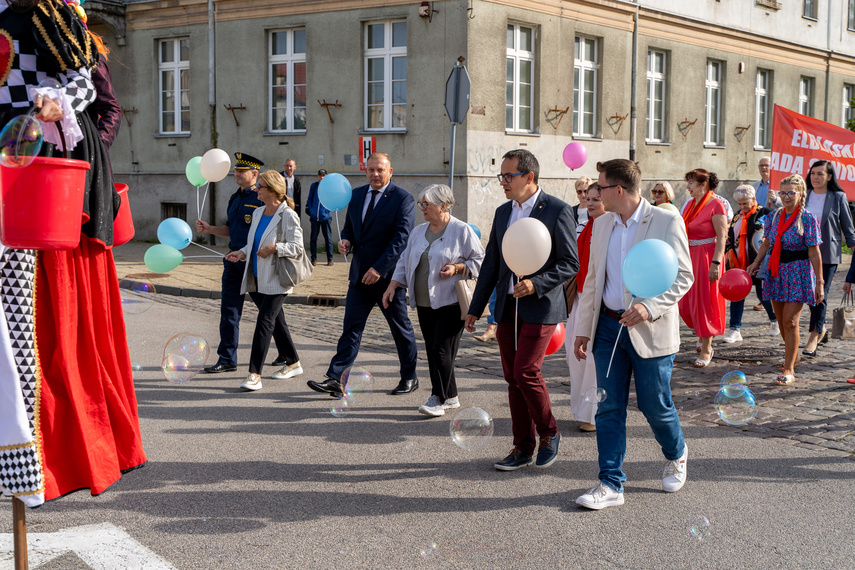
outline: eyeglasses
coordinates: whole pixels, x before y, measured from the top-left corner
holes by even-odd
[[[257,184],[257,188],[261,189],[262,188],[266,189],[270,187],[266,185]]]
[[[603,185],[598,186],[598,190],[601,191],[605,189],[608,189],[618,187],[622,185],[618,184],[614,184],[616,185],[601,186]]]
[[[516,174],[512,174],[508,173],[498,174],[497,177],[500,183],[507,184],[511,182],[513,178],[521,175],[528,174],[528,171],[524,171]]]
[[[656,195],[663,194],[666,192],[663,190],[654,190],[653,189],[652,194]]]
[[[794,197],[797,193],[798,192],[792,191],[787,192],[779,191],[779,195],[782,197]]]
[[[422,201],[417,203],[421,210],[427,209],[427,208],[431,203],[427,201]]]

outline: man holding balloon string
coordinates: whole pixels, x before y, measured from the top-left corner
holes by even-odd
[[[544,192],[538,187],[539,165],[533,154],[526,150],[511,150],[504,155],[498,178],[509,201],[497,208],[486,252],[465,324],[467,331],[474,332],[476,319],[482,314],[494,288],[498,285],[495,312],[498,325],[497,334],[504,376],[507,383],[514,445],[509,455],[494,465],[497,470],[510,471],[531,465],[537,447],[536,467],[549,467],[557,458],[560,436],[541,369],[547,347],[558,324],[564,322],[568,316],[563,284],[578,272],[578,262],[575,225],[571,206]]]
[[[599,403],[595,419],[600,471],[598,484],[577,499],[576,503],[592,510],[623,504],[625,475],[622,469],[626,451],[626,411],[629,395],[630,378],[634,375],[639,408],[645,416],[667,460],[662,479],[663,491],[676,492],[685,483],[687,450],[676,409],[671,399],[670,381],[674,357],[680,346],[678,301],[690,288],[694,280],[685,225],[675,213],[652,206],[640,196],[641,171],[636,163],[621,158],[597,164],[599,194],[607,212],[594,227],[586,285],[581,294],[574,352],[578,359],[586,359],[589,341],[593,338],[592,352],[596,364],[598,388],[605,390],[605,398]]]
[[[236,160],[234,170],[234,176],[239,188],[229,199],[227,211],[227,225],[213,226],[203,220],[196,220],[196,232],[228,238],[230,251],[235,251],[246,247],[253,213],[257,209],[264,206],[257,194],[256,185],[259,169],[265,164],[260,160],[245,153],[235,153]],[[217,351],[218,355],[217,363],[204,369],[208,373],[233,372],[237,370],[237,350],[239,338],[239,325],[242,314],[245,296],[240,293],[246,261],[230,262],[224,259],[221,296],[220,341]],[[272,366],[285,365],[285,359],[280,353]],[[276,330],[274,338],[281,332]]]

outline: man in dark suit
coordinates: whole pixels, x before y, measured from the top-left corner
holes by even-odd
[[[495,311],[498,327],[497,334],[504,375],[508,388],[514,443],[514,448],[508,456],[494,465],[497,470],[509,471],[530,465],[536,447],[536,434],[540,439],[536,463],[537,467],[549,467],[557,457],[560,437],[541,370],[546,348],[558,323],[564,322],[568,316],[563,284],[577,273],[579,267],[575,227],[571,206],[538,188],[539,164],[533,154],[525,150],[513,150],[504,155],[499,180],[509,201],[496,210],[485,257],[465,324],[467,331],[474,332],[474,323],[489,301],[493,288],[497,287]],[[515,277],[505,261],[502,252],[503,238],[510,224],[524,217],[538,218],[546,227],[551,237],[551,252],[545,265],[532,275]]]
[[[311,389],[340,397],[342,393],[341,376],[355,361],[367,319],[374,306],[378,304],[390,327],[400,361],[401,381],[393,391],[394,395],[410,393],[419,388],[416,373],[417,352],[413,327],[408,317],[404,289],[399,287],[388,307],[384,309],[381,299],[390,282],[395,266],[407,243],[414,221],[415,201],[409,193],[391,182],[392,168],[388,154],[376,152],[369,157],[366,164],[366,174],[370,184],[353,190],[339,244],[340,251],[345,255],[351,250],[353,254],[350,270],[342,334],[338,342],[337,351],[331,362],[324,381],[307,383]]]
[[[294,210],[297,214],[299,219],[301,215],[301,186],[300,181],[294,174],[296,167],[296,163],[294,159],[290,158],[285,161],[285,168],[281,173],[284,178],[285,178],[287,187],[287,196],[293,199],[295,204]]]

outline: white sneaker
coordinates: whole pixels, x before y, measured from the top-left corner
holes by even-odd
[[[667,462],[664,469],[662,483],[663,491],[671,493],[680,490],[686,481],[687,471],[687,446],[684,446],[684,451],[681,457],[676,460]]]
[[[261,376],[258,374],[250,373],[245,381],[239,387],[245,391],[256,391],[262,388]]]
[[[722,340],[725,343],[733,343],[744,340],[743,339],[739,329],[731,328],[724,336]]]
[[[458,397],[452,397],[454,398],[449,398],[443,402],[442,407],[447,410],[448,409],[455,409],[460,407],[460,405]]]
[[[616,491],[599,481],[598,485],[589,490],[587,493],[578,497],[575,502],[579,505],[590,509],[599,510],[611,506],[615,506],[624,504],[624,493]]]
[[[778,336],[780,335],[780,331],[779,326],[777,321],[772,321],[770,324],[769,330],[768,334],[771,336]]]
[[[422,414],[434,417],[444,416],[445,412],[443,405],[439,403],[437,398],[435,395],[431,395],[426,404],[419,407],[418,411]]]
[[[272,379],[286,379],[294,377],[299,375],[303,373],[303,370],[299,361],[293,364],[284,366],[283,368],[276,372],[271,375]]]

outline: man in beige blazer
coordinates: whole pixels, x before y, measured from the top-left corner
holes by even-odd
[[[679,490],[685,481],[687,452],[677,412],[671,399],[670,380],[674,357],[680,346],[678,301],[691,287],[693,276],[684,221],[673,212],[652,206],[639,195],[641,173],[636,163],[620,158],[597,164],[599,173],[598,192],[608,213],[597,220],[593,230],[588,275],[581,297],[574,351],[577,359],[586,359],[589,342],[593,338],[591,349],[596,365],[598,387],[605,390],[605,399],[599,403],[595,419],[599,457],[599,484],[575,500],[578,505],[594,509],[623,504],[623,482],[627,479],[622,470],[626,449],[626,412],[629,394],[630,377],[634,375],[639,408],[644,414],[667,460],[663,477],[663,490],[670,493]],[[624,285],[621,271],[624,259],[633,245],[645,239],[660,239],[672,246],[678,257],[678,275],[668,291],[653,298],[634,298]],[[610,359],[617,338],[618,342],[609,372]]]

